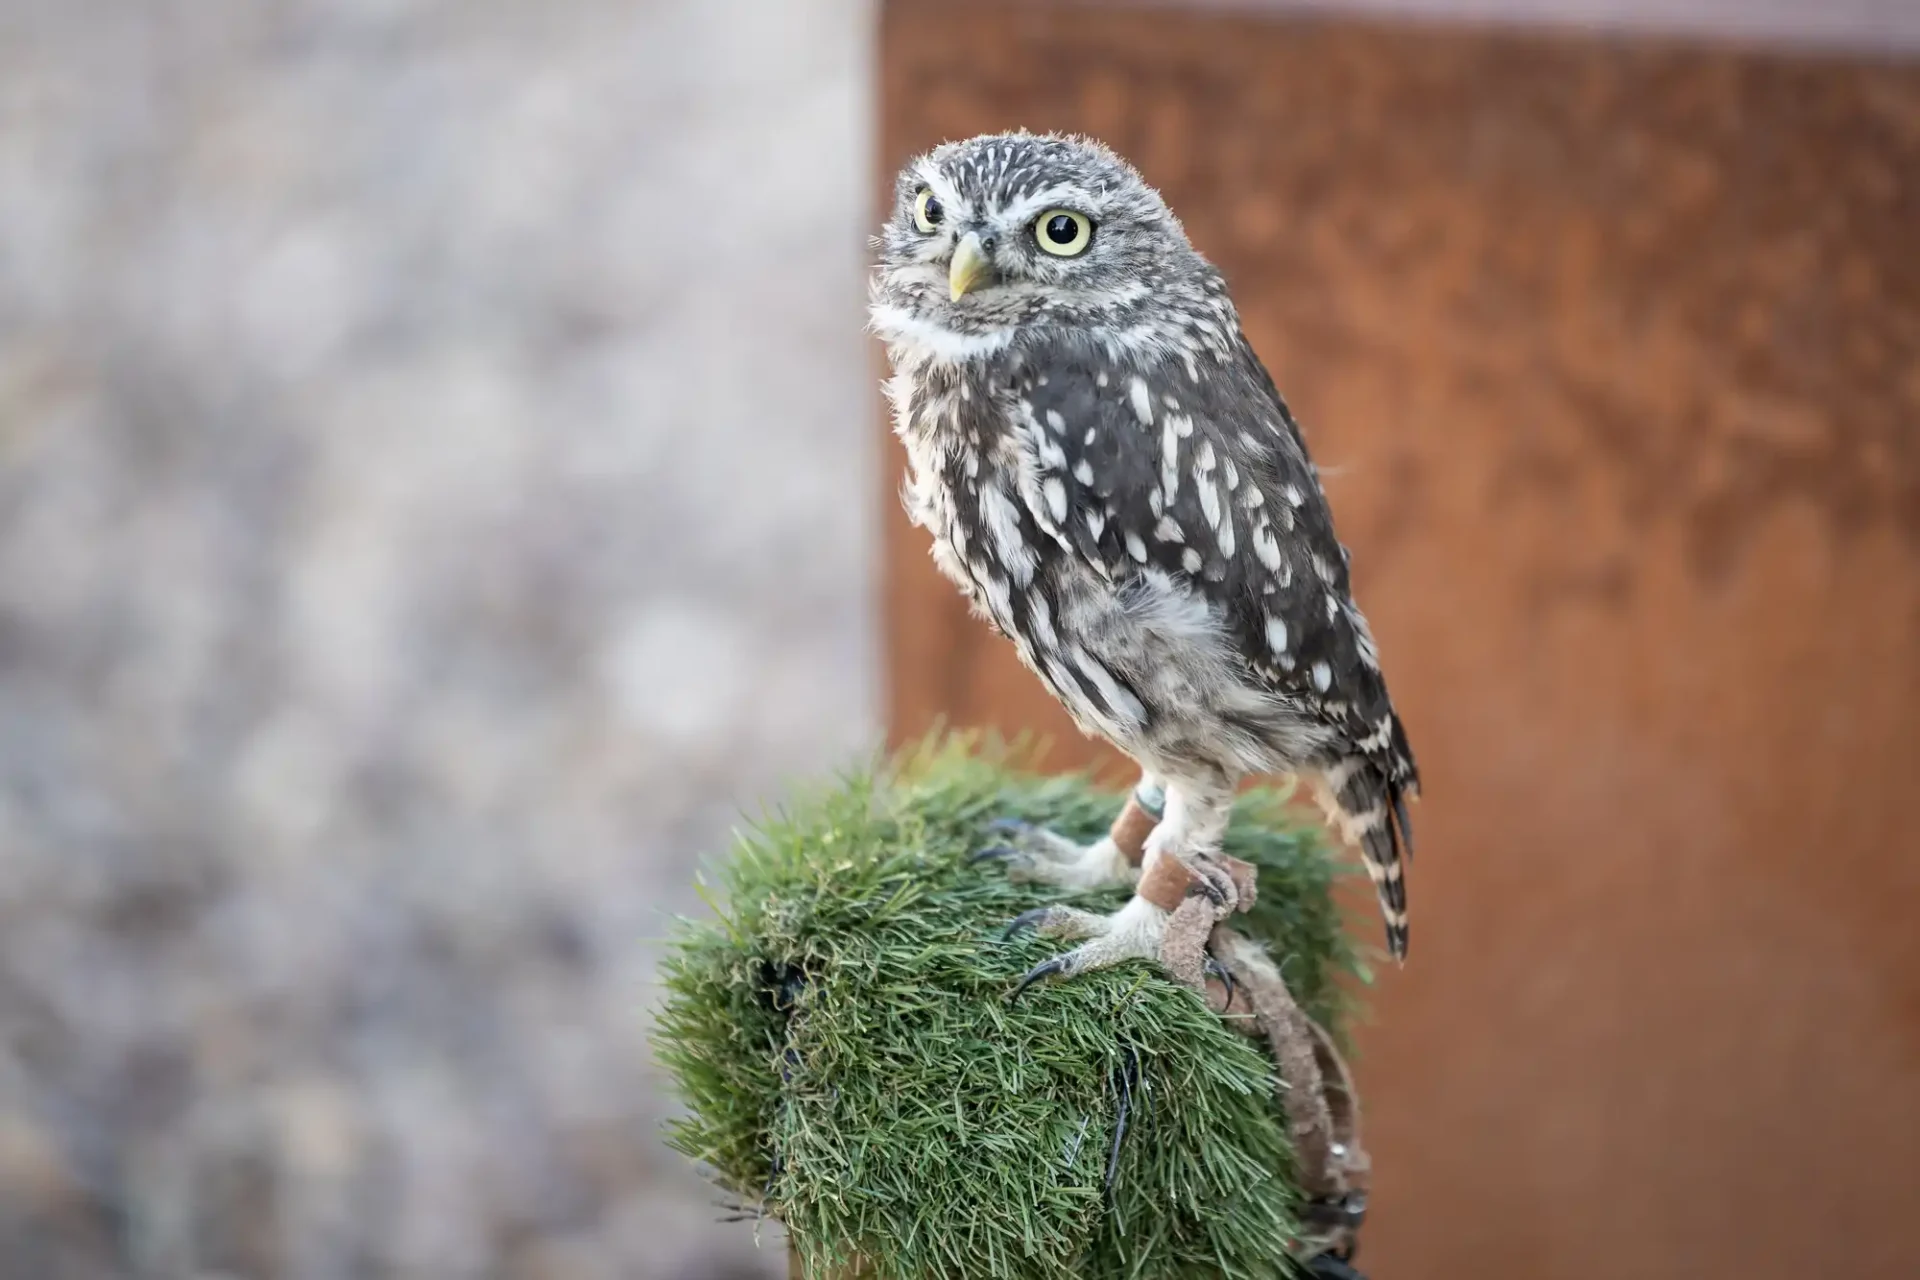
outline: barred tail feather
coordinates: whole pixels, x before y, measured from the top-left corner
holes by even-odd
[[[1403,852],[1410,855],[1412,844],[1405,803],[1406,785],[1390,776],[1378,761],[1353,755],[1327,768],[1320,781],[1320,800],[1334,826],[1359,850],[1376,892],[1385,924],[1388,949],[1396,960],[1404,960],[1408,949],[1409,932]]]

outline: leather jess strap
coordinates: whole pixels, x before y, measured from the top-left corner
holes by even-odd
[[[1360,1140],[1359,1104],[1350,1071],[1325,1030],[1306,1015],[1269,964],[1229,965],[1229,970],[1251,987],[1249,998],[1286,1087],[1282,1095],[1296,1154],[1298,1180],[1309,1199],[1303,1210],[1304,1244],[1312,1244],[1310,1252],[1331,1251],[1349,1258],[1356,1247],[1370,1183],[1370,1160]]]
[[[1199,879],[1176,859],[1163,858],[1146,868],[1137,886],[1137,891],[1142,898],[1167,911],[1175,911],[1199,886]],[[1112,824],[1109,835],[1131,866],[1141,867],[1145,859],[1145,844],[1147,837],[1160,821],[1160,815],[1144,805],[1137,792],[1130,794],[1122,811]],[[1253,901],[1257,871],[1252,865],[1230,857],[1218,856],[1210,861],[1225,870],[1233,882],[1234,896],[1228,904],[1229,911],[1244,911]]]
[[[1145,841],[1160,819],[1160,815],[1142,803],[1137,791],[1129,794],[1126,804],[1112,825],[1109,834],[1130,865],[1137,867],[1143,862]]]
[[[1208,979],[1211,1001],[1239,1030],[1264,1041],[1277,1068],[1282,1106],[1287,1115],[1299,1185],[1308,1197],[1301,1214],[1304,1231],[1298,1247],[1307,1256],[1326,1251],[1349,1258],[1355,1249],[1370,1183],[1370,1160],[1360,1140],[1360,1106],[1351,1073],[1327,1032],[1301,1009],[1261,947],[1223,924],[1214,926],[1210,951],[1232,979],[1231,986],[1217,978]]]
[[[1162,857],[1144,870],[1136,892],[1171,914],[1161,956],[1172,977],[1198,992],[1235,1028],[1265,1043],[1277,1069],[1280,1099],[1288,1119],[1299,1185],[1309,1199],[1302,1212],[1303,1234],[1295,1249],[1305,1259],[1328,1253],[1348,1259],[1355,1250],[1370,1183],[1370,1162],[1360,1138],[1360,1108],[1351,1073],[1327,1032],[1304,1013],[1263,949],[1224,923],[1222,918],[1247,909],[1255,899],[1257,868],[1237,859],[1218,857],[1211,861],[1231,879],[1234,892],[1227,902],[1200,892],[1200,879],[1176,858]],[[1160,819],[1133,794],[1110,829],[1110,836],[1132,865],[1141,865],[1146,837]]]

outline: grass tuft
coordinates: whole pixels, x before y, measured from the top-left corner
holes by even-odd
[[[1019,816],[1089,840],[1103,833],[1122,801],[1081,776],[1040,776],[1025,752],[946,737],[812,795],[746,833],[706,894],[717,919],[682,923],[669,956],[656,1045],[687,1106],[668,1136],[672,1147],[709,1166],[731,1193],[787,1224],[811,1280],[825,1280],[858,1258],[876,1280],[964,1277],[997,1280],[1244,1280],[1292,1275],[1284,1247],[1295,1231],[1290,1155],[1268,1061],[1255,1045],[1145,963],[1041,987],[1012,1007],[1004,999],[1019,974],[1061,946],[1043,939],[997,940],[1007,919],[1060,893],[1007,882],[994,866],[967,867],[993,817]],[[1338,1036],[1347,1010],[1336,978],[1362,972],[1330,897],[1337,870],[1314,831],[1295,824],[1276,792],[1251,792],[1239,801],[1226,851],[1260,866],[1258,905],[1236,924],[1270,946],[1299,1001]],[[1067,899],[1100,911],[1121,905],[1124,890]]]

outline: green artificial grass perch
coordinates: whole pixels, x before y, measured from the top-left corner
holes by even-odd
[[[1018,816],[1088,840],[1102,835],[1122,802],[1084,777],[1033,773],[1031,756],[961,738],[933,741],[868,774],[850,777],[744,835],[707,895],[718,919],[682,923],[667,961],[656,1047],[687,1105],[668,1141],[709,1168],[737,1198],[785,1223],[809,1280],[858,1273],[884,1280],[962,1277],[998,1280],[1248,1280],[1297,1274],[1289,1254],[1299,1198],[1271,1060],[1188,991],[1145,964],[1100,971],[1006,1000],[1016,980],[1051,944],[1029,936],[1002,943],[1004,924],[1024,909],[1062,898],[1058,890],[1009,883],[994,864],[969,865],[993,818]],[[1346,1011],[1341,976],[1366,976],[1342,929],[1330,890],[1340,873],[1314,830],[1295,823],[1273,791],[1241,798],[1225,851],[1259,867],[1258,903],[1235,927],[1266,944],[1302,1008],[1338,1038]],[[1118,907],[1123,889],[1066,899],[1094,910]]]

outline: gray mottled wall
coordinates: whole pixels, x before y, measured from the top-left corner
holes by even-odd
[[[656,1133],[666,1111],[645,1038],[663,913],[690,908],[695,855],[722,845],[736,810],[875,741],[873,398],[861,331],[869,15],[861,0],[541,0],[0,0],[0,1277],[710,1277],[779,1273]]]

